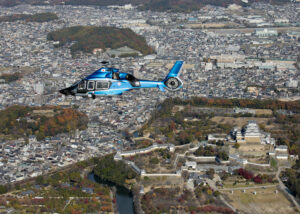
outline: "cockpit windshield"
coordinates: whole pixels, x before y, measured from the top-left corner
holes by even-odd
[[[126,77],[126,78],[132,86],[136,87],[140,86],[140,84],[139,80],[132,75],[131,74],[127,74]]]
[[[131,74],[127,74],[126,79],[129,81],[135,81],[138,79],[136,78],[132,75]]]
[[[112,79],[116,79],[119,80],[120,78],[119,73],[117,72],[112,72]]]
[[[81,90],[87,89],[86,88],[86,80],[82,80],[78,85],[78,89]]]

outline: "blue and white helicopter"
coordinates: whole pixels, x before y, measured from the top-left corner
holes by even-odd
[[[103,67],[99,69],[90,75],[75,83],[69,87],[61,90],[59,92],[65,95],[81,96],[92,97],[94,100],[97,96],[114,95],[120,95],[124,93],[122,92],[133,90],[131,89],[150,88],[158,88],[163,92],[165,88],[171,91],[175,91],[183,87],[183,83],[178,77],[182,68],[184,61],[176,61],[174,65],[164,80],[160,81],[142,80],[137,79],[132,75],[127,73],[119,72],[119,69],[114,68],[110,67]],[[104,64],[108,64],[108,62],[101,62]]]

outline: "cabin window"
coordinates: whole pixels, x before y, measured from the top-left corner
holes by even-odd
[[[81,90],[86,89],[86,81],[81,81],[78,86],[78,89]]]
[[[87,89],[90,90],[94,90],[94,83],[96,82],[92,81],[88,81],[88,84]]]
[[[107,81],[97,81],[96,85],[96,89],[99,90],[108,89],[109,87],[109,82]]]

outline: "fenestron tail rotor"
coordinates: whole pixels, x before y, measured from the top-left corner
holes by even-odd
[[[167,89],[173,91],[177,89],[181,86],[182,83],[181,82],[178,78],[174,77],[170,77],[172,78],[168,78],[165,82],[165,86],[166,84]]]

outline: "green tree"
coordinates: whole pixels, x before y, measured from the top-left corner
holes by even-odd
[[[132,49],[136,50],[140,52],[144,55],[150,54],[154,52],[152,48],[147,45],[145,38],[135,33],[129,28],[121,29],[114,27],[106,27],[84,26],[75,26],[73,27],[63,28],[59,30],[51,32],[46,36],[48,40],[60,41],[59,46],[62,46],[71,41],[77,41],[71,47],[71,52],[74,57],[78,51],[81,51],[91,53],[96,48],[100,48],[104,50],[109,48],[114,49],[126,46]],[[138,54],[124,54],[119,57],[135,56]]]
[[[270,163],[271,167],[275,168],[276,170],[277,168],[277,162],[275,158],[271,158]]]
[[[215,172],[216,171],[212,168],[211,168],[205,173],[210,177],[208,178],[213,179]]]
[[[150,159],[150,163],[153,164],[158,164],[159,163],[159,159],[156,157],[154,157]]]
[[[219,153],[218,151],[217,157],[222,160],[228,160],[229,158],[228,154],[226,152],[222,151],[220,151]]]
[[[201,198],[202,194],[202,189],[199,187],[198,186],[195,190],[195,194],[197,198]]]
[[[213,194],[214,197],[218,197],[220,194],[220,192],[218,191],[214,191]]]
[[[105,181],[109,181],[115,183],[119,185],[124,185],[126,179],[136,177],[136,175],[133,170],[126,165],[126,164],[121,161],[114,161],[113,156],[114,155],[109,155],[100,159],[98,164],[97,165],[94,169],[94,174],[101,179]]]
[[[181,145],[190,143],[193,139],[193,136],[185,131],[181,131],[178,137],[179,138],[177,138]]]
[[[240,145],[241,144],[237,143],[234,145],[234,148],[239,149]]]
[[[7,186],[3,185],[0,185],[0,194],[3,194],[7,192],[8,190]]]
[[[69,175],[69,177],[70,181],[74,182],[78,182],[77,183],[81,181],[82,179],[80,175],[80,172],[78,171],[72,171]]]
[[[43,185],[45,181],[43,176],[38,176],[35,178],[35,182],[39,185]]]
[[[21,188],[19,184],[16,184],[15,187],[16,190],[20,190]]]
[[[213,193],[211,189],[207,189],[207,193],[208,195],[212,195]]]

